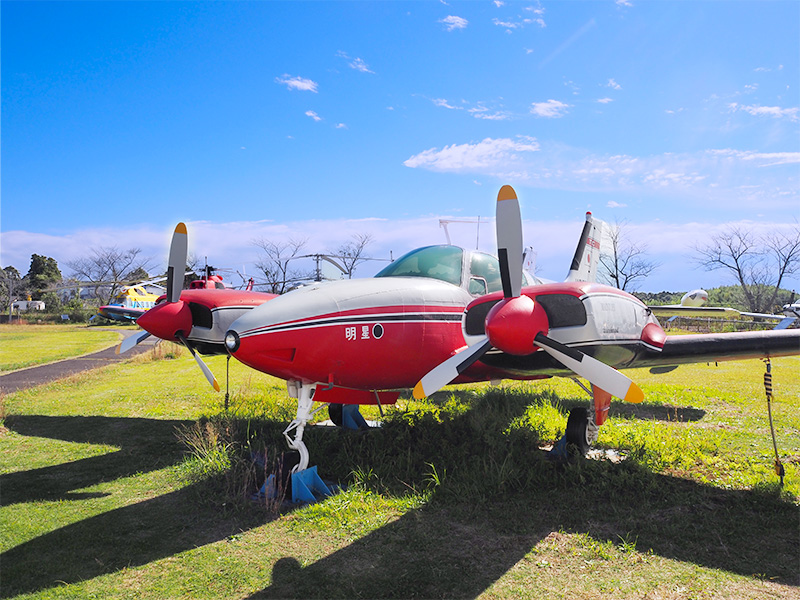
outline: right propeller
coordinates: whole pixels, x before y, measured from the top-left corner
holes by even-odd
[[[512,355],[522,356],[531,354],[540,348],[578,375],[610,394],[629,402],[642,402],[643,394],[639,387],[622,373],[574,348],[570,348],[548,337],[549,325],[547,314],[542,306],[529,296],[521,294],[522,270],[522,226],[518,199],[512,187],[505,184],[498,194],[496,219],[498,254],[504,297],[488,313],[485,320],[485,336],[474,345],[456,354],[427,373],[414,388],[413,397],[420,399],[437,391],[452,381],[493,347]]]

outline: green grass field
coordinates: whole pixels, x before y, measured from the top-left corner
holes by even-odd
[[[800,590],[800,357],[773,360],[775,396],[773,411],[787,484],[780,490],[775,476],[760,361],[686,366],[660,377],[643,370],[626,371],[646,391],[644,405],[615,404],[596,446],[621,452],[625,461],[582,459],[554,465],[539,448],[561,436],[569,408],[588,400],[571,381],[456,387],[419,404],[404,396],[387,414],[380,429],[359,433],[310,426],[305,438],[322,476],[346,485],[348,489],[315,505],[280,510],[244,499],[252,490],[236,479],[245,451],[259,450],[273,456],[283,447],[280,433],[295,412],[281,381],[254,372],[231,360],[232,411],[222,416],[223,396],[211,390],[186,353],[175,360],[141,357],[43,387],[4,396],[0,454],[0,596],[27,598],[754,598],[799,598]],[[206,362],[224,383],[225,358],[216,356]],[[376,407],[362,410],[367,418],[379,418]],[[178,437],[197,441],[191,453]]]
[[[84,325],[5,325],[0,325],[0,374],[28,367],[100,351],[118,343],[123,338],[119,333],[109,330],[90,328]]]

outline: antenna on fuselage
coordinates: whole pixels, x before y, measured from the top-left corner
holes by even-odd
[[[483,220],[479,215],[476,219],[439,219],[440,227],[444,229],[448,246],[453,244],[450,237],[449,231],[447,226],[451,223],[459,223],[476,224],[477,228],[476,241],[476,251],[479,247],[480,225],[482,223],[488,223],[488,220]]]

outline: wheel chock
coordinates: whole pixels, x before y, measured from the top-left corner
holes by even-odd
[[[547,456],[548,459],[556,461],[564,461],[568,460],[569,456],[567,445],[567,439],[565,434],[553,447],[548,453]]]
[[[303,502],[310,503],[315,503],[318,499],[333,495],[330,489],[317,474],[317,466],[314,466],[292,474],[291,478],[292,488],[292,503],[299,503]]]
[[[342,419],[342,426],[347,429],[358,430],[369,428],[369,426],[359,410],[359,405],[355,404],[343,404]]]

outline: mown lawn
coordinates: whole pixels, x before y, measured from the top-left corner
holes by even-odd
[[[36,365],[96,352],[117,344],[122,338],[121,334],[114,331],[88,327],[84,325],[52,325],[2,324],[0,328],[0,374]]]
[[[641,369],[627,372],[643,387],[648,400],[640,406],[613,404],[611,420],[601,430],[598,448],[618,451],[626,460],[578,460],[565,464],[551,463],[540,448],[562,435],[568,408],[586,401],[574,382],[564,381],[454,388],[420,404],[405,397],[387,414],[380,429],[357,434],[321,427],[308,428],[306,440],[322,475],[349,487],[319,504],[276,511],[242,498],[253,490],[231,488],[233,448],[281,449],[280,433],[295,412],[281,382],[231,362],[232,414],[222,417],[223,395],[212,391],[187,354],[173,360],[150,360],[147,356],[3,398],[4,428],[0,441],[0,596],[30,598],[797,598],[800,594],[800,411],[800,357],[773,360],[775,384],[774,416],[787,485],[781,490],[774,475],[760,361],[687,366],[660,377]],[[208,443],[203,455],[188,454],[175,432],[198,431]],[[225,358],[206,361],[223,383]],[[377,409],[364,409],[366,418],[379,418]]]

